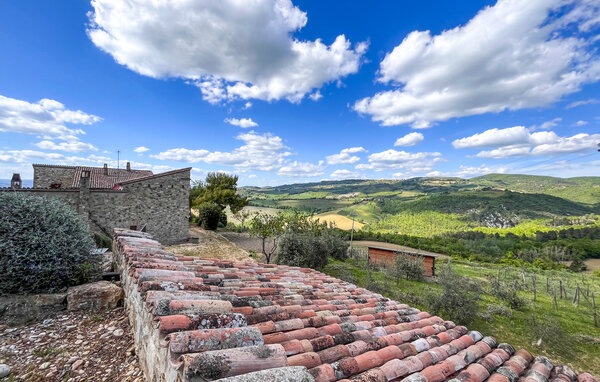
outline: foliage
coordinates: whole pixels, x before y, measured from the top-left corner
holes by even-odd
[[[502,282],[497,278],[492,278],[490,281],[490,294],[504,301],[513,309],[519,309],[525,305],[525,300],[518,295],[518,286],[513,283]]]
[[[444,267],[438,276],[438,282],[442,287],[442,293],[437,293],[433,291],[426,298],[432,313],[454,321],[463,325],[467,325],[473,322],[477,315],[479,308],[479,302],[482,289],[479,283],[469,278],[458,275],[449,265]]]
[[[479,313],[479,317],[487,321],[491,321],[496,316],[500,316],[509,318],[513,318],[513,310],[503,305],[489,304],[486,308],[484,312]]]
[[[328,263],[328,247],[321,237],[310,233],[302,233],[288,232],[283,235],[279,244],[278,253],[278,262],[284,264],[295,266],[318,269],[322,269]]]
[[[219,206],[215,204],[207,203],[197,204],[196,208],[198,215],[197,219],[198,225],[205,229],[210,230],[216,230],[218,227],[222,212]]]
[[[70,207],[56,199],[48,199],[21,193],[6,193],[0,193],[0,293],[47,292],[59,291],[78,282],[87,281],[99,275],[100,256],[89,254],[94,245],[86,225]],[[86,275],[85,280],[80,279],[82,274]]]
[[[414,256],[406,256],[399,254],[395,258],[393,267],[389,269],[396,281],[396,285],[398,285],[401,278],[409,280],[420,281],[424,280],[425,276],[425,271],[422,257]]]
[[[237,192],[237,176],[221,173],[209,172],[204,182],[196,181],[190,192],[190,208],[194,208],[198,210],[198,224],[206,229],[216,230],[218,226],[223,227],[227,226],[227,216],[224,211],[227,206],[235,214],[248,204],[248,200]],[[218,213],[215,220],[216,210]]]
[[[569,270],[573,272],[582,272],[587,270],[587,266],[586,265],[583,261],[581,257],[577,256],[573,259],[573,260],[569,266]]]
[[[251,217],[251,213],[249,210],[245,209],[240,209],[240,210],[233,214],[234,218],[240,222],[240,225],[242,229],[242,231],[245,227],[244,223]]]
[[[262,242],[262,252],[265,257],[267,263],[270,263],[271,258],[277,249],[277,242],[279,238],[284,232],[284,218],[282,214],[272,215],[264,213],[256,213],[249,222],[249,231],[250,235],[260,238]],[[272,240],[272,245],[268,247],[267,242],[268,238]]]
[[[100,233],[94,233],[93,237],[94,243],[95,241],[96,248],[112,248],[112,239],[109,237]]]

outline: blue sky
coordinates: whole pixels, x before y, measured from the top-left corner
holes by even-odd
[[[134,167],[158,171],[193,166],[192,178],[202,179],[208,171],[225,171],[238,174],[242,185],[265,185],[347,178],[408,178],[416,176],[472,176],[501,172],[563,176],[600,176],[600,83],[600,5],[594,0],[421,1],[417,2],[361,1],[328,2],[276,0],[165,2],[103,0],[60,2],[22,0],[0,4],[0,179],[19,171],[24,178],[32,178],[31,163],[81,164],[99,166],[106,162],[116,167],[117,149],[122,162],[130,160]]]

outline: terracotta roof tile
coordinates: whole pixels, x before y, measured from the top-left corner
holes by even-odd
[[[109,168],[108,167],[106,175],[103,167],[92,167],[76,166],[71,187],[79,189],[81,176],[83,171],[90,171],[90,181],[89,188],[106,189],[113,189],[115,185],[123,182],[137,179],[152,176],[154,172],[147,170],[133,170]]]
[[[117,230],[116,245],[123,258],[124,274],[130,278],[156,325],[160,341],[165,341],[170,363],[164,367],[172,368],[182,381],[198,380],[247,381],[352,381],[457,382],[599,382],[588,373],[577,374],[565,366],[555,366],[545,357],[534,357],[526,350],[519,350],[461,326],[327,275],[305,268],[175,256],[149,237],[125,230]]]

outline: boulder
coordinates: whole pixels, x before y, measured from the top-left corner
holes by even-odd
[[[123,298],[123,289],[112,283],[107,281],[99,281],[69,288],[67,291],[67,307],[68,311],[87,310],[95,311],[111,309],[115,308],[120,300]]]
[[[0,379],[7,377],[11,372],[11,367],[5,364],[0,364]]]

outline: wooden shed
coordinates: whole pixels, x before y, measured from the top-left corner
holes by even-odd
[[[425,275],[430,277],[435,275],[435,255],[417,252],[413,252],[404,250],[369,246],[368,249],[368,261],[373,263],[390,265],[394,264],[396,256],[405,256],[414,258],[417,257],[422,257],[425,271]]]

